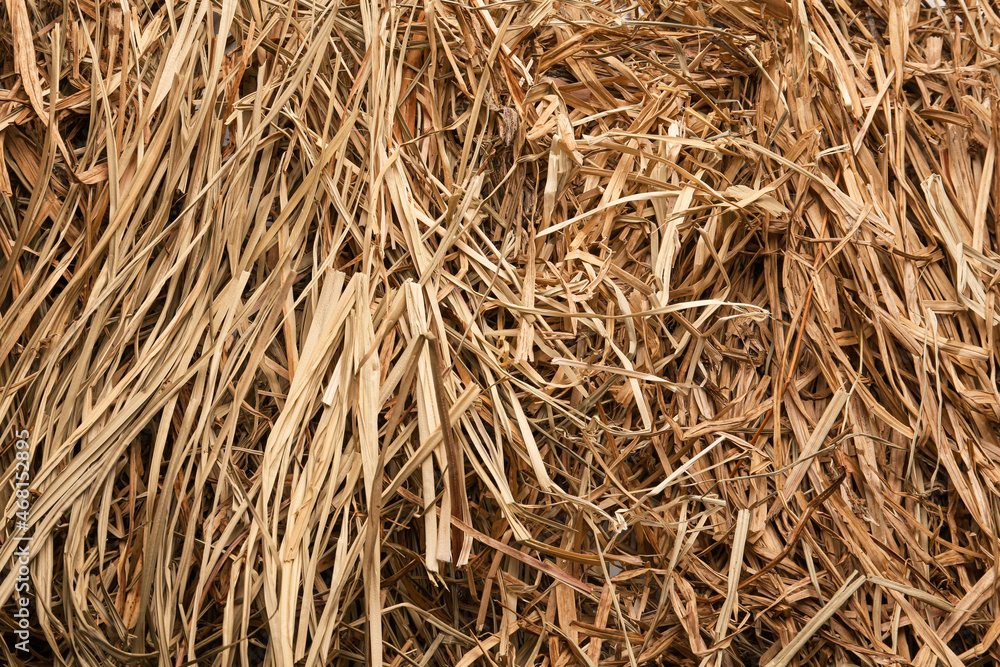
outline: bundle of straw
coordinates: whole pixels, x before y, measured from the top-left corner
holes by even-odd
[[[388,0],[143,0],[50,2],[7,0],[0,14],[0,458],[7,523],[0,537],[0,627],[0,663],[12,665],[598,666],[987,665],[1000,658],[997,571],[1000,483],[998,121],[1000,17],[989,3],[882,0],[600,0],[428,0],[411,5]]]

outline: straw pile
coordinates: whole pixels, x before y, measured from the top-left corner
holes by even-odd
[[[1000,457],[996,330],[1000,273],[996,139],[1000,19],[986,2],[735,0],[333,2],[298,0],[5,2],[0,40],[0,358],[4,528],[0,626],[14,632],[17,536],[30,535],[30,654],[5,641],[0,662],[12,665],[603,665],[985,665],[996,659]],[[28,430],[31,510],[19,527],[15,441]]]

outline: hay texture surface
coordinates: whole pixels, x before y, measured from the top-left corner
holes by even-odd
[[[2,665],[410,666],[970,666],[996,660],[1000,455],[997,341],[1000,229],[997,149],[1000,17],[982,0],[705,0],[502,0],[138,0],[6,0],[0,12],[0,459],[5,523],[0,550]],[[16,650],[20,547],[30,535],[30,652]]]

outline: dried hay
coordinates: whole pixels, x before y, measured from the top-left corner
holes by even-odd
[[[687,0],[379,3],[244,0],[56,3],[6,0],[0,44],[0,366],[5,510],[17,512],[15,432],[30,431],[31,654],[0,648],[6,665],[259,665],[339,665],[761,665],[983,665],[997,659],[998,464],[997,285],[1000,280],[996,122],[1000,20],[988,2]],[[17,525],[11,520],[0,549],[4,629],[15,629]]]

